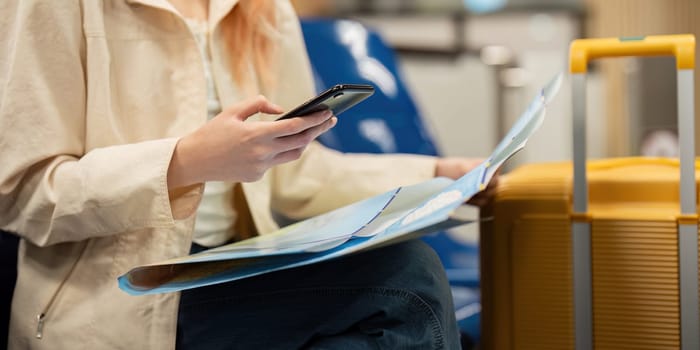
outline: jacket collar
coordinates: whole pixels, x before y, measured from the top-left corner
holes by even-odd
[[[169,1],[165,0],[127,0],[125,1],[129,4],[143,5],[162,9],[177,13],[177,10],[171,5]]]
[[[214,28],[232,9],[240,0],[210,0],[209,7],[209,27]],[[166,0],[126,0],[127,3],[132,4],[138,4],[163,9],[178,14],[178,11]]]
[[[215,28],[218,24],[233,8],[240,0],[210,0],[209,9],[209,21],[210,29]]]

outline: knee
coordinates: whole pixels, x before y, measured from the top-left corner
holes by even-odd
[[[438,299],[447,299],[451,300],[449,285],[444,268],[439,258],[433,249],[424,242],[420,240],[413,240],[394,245],[377,251],[381,256],[382,264],[386,264],[390,270],[389,285],[396,288],[404,289],[408,289],[420,295]]]
[[[401,266],[400,271],[395,271],[388,284],[392,288],[397,288],[415,295],[429,310],[428,314],[438,320],[439,325],[440,339],[445,342],[445,348],[454,348],[458,341],[457,323],[455,319],[454,308],[449,282],[446,276],[444,268],[439,258],[433,249],[421,240],[412,240],[395,246],[392,252],[387,251],[384,257],[387,261],[400,262]]]

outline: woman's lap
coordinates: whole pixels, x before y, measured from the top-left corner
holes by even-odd
[[[438,257],[425,243],[415,240],[325,262],[259,276],[239,281],[186,291],[182,292],[178,325],[178,349],[206,348],[315,349],[348,349],[387,348],[446,349],[459,348],[459,337],[448,283]]]

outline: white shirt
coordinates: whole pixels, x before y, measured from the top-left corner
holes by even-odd
[[[233,183],[213,181],[206,183],[202,199],[197,211],[194,229],[193,240],[197,244],[208,247],[214,247],[224,244],[234,236],[233,227],[237,215],[233,207]],[[211,119],[220,113],[222,109],[215,87],[211,67],[211,60],[208,48],[208,28],[206,22],[189,19],[185,19],[196,39],[203,59],[207,88],[207,101],[208,119]]]

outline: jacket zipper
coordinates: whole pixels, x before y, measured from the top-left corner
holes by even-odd
[[[46,316],[60,292],[74,271],[79,261],[80,261],[86,250],[89,242],[85,242],[79,254],[66,276],[61,282],[52,295],[48,303],[46,304],[41,313],[36,316],[37,321],[36,338],[41,340],[43,337],[43,329],[45,324],[45,320]]]
[[[87,248],[87,241],[66,276],[56,289],[49,301],[43,309],[41,313],[37,314],[36,318],[37,322],[36,334],[35,335],[36,339],[43,339],[43,330],[45,323],[45,319],[52,306],[63,287],[68,280],[71,276],[82,257]],[[195,42],[195,46],[197,46],[197,40],[191,30],[188,31],[192,34],[192,37]],[[205,40],[209,41],[208,34]],[[197,47],[197,52],[200,49]],[[211,50],[209,47],[206,49]],[[208,22],[207,24],[207,30],[208,28]],[[207,41],[207,47],[209,44]]]

